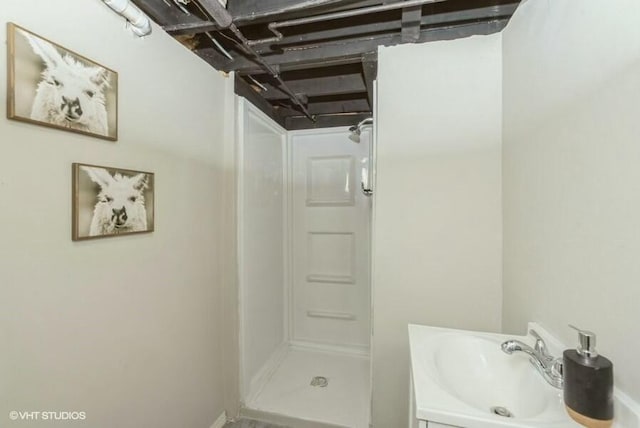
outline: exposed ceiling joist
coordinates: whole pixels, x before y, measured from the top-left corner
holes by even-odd
[[[186,46],[218,70],[236,72],[236,93],[246,98],[278,123],[289,129],[300,129],[352,125],[372,115],[374,82],[377,77],[377,52],[380,46],[447,40],[494,33],[501,30],[522,0],[230,0],[225,11],[216,0],[180,0],[180,6],[173,0],[132,0]]]
[[[422,13],[422,7],[413,7],[411,8],[407,8],[402,11],[402,31],[401,29],[402,41],[405,43],[411,43],[419,41]]]
[[[328,42],[346,37],[349,35],[382,34],[395,30],[400,30],[402,23],[400,19],[390,21],[336,28],[332,28],[289,36],[285,36],[280,45],[285,46],[307,42]],[[506,4],[476,9],[451,12],[422,16],[420,26],[425,27],[444,24],[463,23],[473,19],[478,20],[507,19],[515,11],[517,3]],[[282,63],[282,71],[320,67],[325,65],[330,66],[341,64],[355,63],[360,60],[359,55],[337,59],[329,58],[323,58],[316,62],[288,63]],[[208,62],[218,69],[228,70],[232,69],[232,62],[222,55],[218,55],[216,49],[204,48],[195,51]],[[261,68],[255,65],[238,70],[242,74],[259,74],[263,72]],[[271,51],[272,46],[267,46],[255,49],[263,55]]]
[[[370,112],[371,108],[366,98],[366,93],[357,93],[341,97],[345,99],[339,100],[340,96],[327,96],[310,98],[308,106],[309,112],[314,115],[321,115],[341,113],[362,112]],[[277,104],[275,107],[279,114],[285,116],[295,116],[300,114],[288,104]],[[346,99],[350,96],[353,99]]]
[[[325,128],[343,126],[351,126],[358,123],[363,120],[371,117],[371,113],[354,113],[356,114],[327,115],[317,116],[315,124],[311,122],[303,116],[290,116],[285,119],[285,125],[286,129],[291,130]]]
[[[233,21],[233,17],[231,15],[221,3],[217,0],[198,0],[198,2],[208,15],[214,18],[216,22],[223,28],[227,28],[231,25]]]
[[[308,62],[320,62],[327,59],[354,60],[360,61],[362,54],[376,50],[379,45],[390,46],[402,43],[401,35],[388,35],[374,36],[331,43],[322,44],[301,48],[284,49],[281,53],[263,56],[266,62],[272,65],[302,64]],[[498,19],[488,22],[478,22],[469,24],[439,28],[422,29],[418,41],[422,42],[454,39],[483,34],[490,34],[500,31],[507,23],[508,19]],[[256,68],[253,61],[243,58],[238,58],[234,62],[224,69],[224,71],[237,71],[245,73]]]
[[[510,17],[518,6],[518,2],[514,2],[485,7],[448,12],[428,14],[423,15],[420,22],[421,27],[438,24],[448,22],[465,21],[473,19],[487,19],[502,17]],[[193,16],[189,18],[170,8],[172,17],[177,14],[179,23],[162,26],[166,31],[175,36],[180,35],[202,33],[220,29],[214,22],[205,21]],[[318,31],[306,32],[289,36],[285,36],[281,43],[283,45],[310,41],[327,40],[344,36],[345,28],[329,28]],[[379,23],[356,24],[347,27],[346,31],[354,30],[348,34],[371,34],[400,29],[402,25],[402,20],[393,20]],[[152,4],[162,12],[154,12],[147,11],[158,23],[170,22],[171,17],[166,14],[167,9],[163,7],[158,8],[156,3],[152,0],[135,0],[139,4]],[[161,20],[154,17],[165,15]]]
[[[285,123],[284,119],[271,104],[262,97],[246,82],[238,76],[235,76],[235,83],[234,81],[235,92],[237,95],[245,98],[277,123],[284,127]]]
[[[266,19],[273,16],[281,16],[288,13],[301,11],[302,10],[309,11],[323,6],[339,4],[344,4],[346,0],[247,0],[243,1],[233,1],[229,2],[228,10],[236,18],[235,22],[244,23],[251,21]]]
[[[315,31],[309,31],[284,37],[278,46],[282,47],[309,42],[328,42],[350,36],[385,33],[404,28],[402,20],[395,19],[388,21],[358,24],[335,28],[328,27]],[[517,4],[506,4],[502,5],[476,9],[425,15],[420,18],[418,28],[422,27],[467,22],[471,20],[480,21],[486,21],[499,18],[507,18],[512,15],[516,8]],[[272,51],[273,45],[255,49],[262,54]]]
[[[215,31],[219,29],[216,23],[206,20],[198,20],[194,22],[179,22],[171,24],[163,25],[163,29],[170,34],[175,36],[178,35],[191,34],[202,33],[210,31]]]
[[[378,57],[376,52],[367,53],[362,56],[362,63],[363,75],[366,87],[367,93],[367,98],[370,106],[373,106],[373,90],[374,82],[377,77],[377,61]]]
[[[298,94],[303,94],[309,97],[315,97],[329,95],[336,95],[358,93],[366,92],[366,87],[360,74],[348,74],[346,75],[319,77],[306,79],[292,80],[287,80],[288,85],[292,91]],[[261,94],[266,100],[279,100],[288,98],[286,94],[280,90],[274,82],[261,82],[269,89]]]
[[[402,9],[402,15],[400,24],[403,43],[411,43],[415,42],[419,39],[422,13],[422,5],[413,7]],[[384,4],[399,3],[406,0],[384,0]]]
[[[277,48],[306,43],[318,43],[335,41],[347,37],[374,35],[399,30],[401,25],[401,20],[392,20],[392,21],[369,23],[334,28],[326,26],[319,30],[284,36],[282,40],[277,44]],[[260,52],[265,53],[273,50],[274,46],[270,45],[266,45],[256,49]]]
[[[321,58],[298,63],[285,63],[276,65],[280,68],[280,72],[296,71],[314,69],[319,69],[336,66],[357,64],[361,62],[361,56],[356,55],[352,56],[337,58]],[[237,74],[244,75],[257,75],[264,74],[264,69],[247,67],[239,70],[234,70]]]
[[[195,51],[198,55],[208,63],[214,67],[218,69],[223,69],[231,64],[233,60],[230,60],[219,52],[216,48],[202,48]]]
[[[455,11],[436,13],[424,14],[421,19],[421,26],[437,25],[445,23],[463,22],[473,20],[481,21],[502,18],[507,19],[513,14],[519,4],[514,2],[491,6]]]
[[[276,16],[280,19],[285,19],[295,13],[328,13],[380,4],[381,0],[254,0],[229,1],[229,10],[234,18],[234,22],[238,25],[256,24],[268,22]],[[180,20],[174,24],[163,25],[163,29],[172,35],[195,33],[218,30],[219,26],[215,22],[207,20],[196,20],[192,19],[188,21]],[[154,0],[135,0],[151,2]],[[253,2],[253,6],[246,5]],[[279,3],[281,7],[276,7]]]

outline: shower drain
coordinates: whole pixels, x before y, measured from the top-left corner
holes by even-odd
[[[490,408],[491,413],[503,417],[513,418],[514,416],[507,408],[499,406],[495,406]]]
[[[310,385],[316,387],[327,387],[328,385],[328,380],[326,377],[320,376],[316,376],[312,378]]]

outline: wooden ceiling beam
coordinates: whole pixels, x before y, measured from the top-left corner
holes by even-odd
[[[355,56],[350,56],[338,58],[323,58],[295,63],[285,63],[278,65],[281,72],[295,71],[313,69],[320,69],[328,67],[340,66],[344,65],[357,64],[361,62],[360,56],[354,55]],[[243,75],[251,75],[255,76],[265,74],[265,70],[262,68],[250,66],[237,71],[238,74]]]
[[[323,12],[328,9],[332,9],[336,5],[340,6],[346,3],[361,3],[356,0],[247,0],[237,1],[229,1],[228,8],[229,12],[234,16],[234,22],[244,24],[258,21],[297,12],[308,13],[316,9],[325,8]]]
[[[215,68],[219,70],[229,66],[233,61],[222,54],[215,48],[211,48],[207,47],[194,50],[194,54],[195,53],[204,60]]]
[[[358,93],[366,92],[366,86],[360,74],[345,74],[347,75],[330,76],[293,80],[285,80],[286,85],[296,94],[302,94],[308,97],[315,97],[329,95],[336,95]],[[275,100],[288,99],[287,94],[282,91],[277,87],[277,83],[270,80],[260,81],[268,90],[260,94],[267,100]]]
[[[285,48],[292,45],[299,45],[305,43],[314,43],[329,42],[341,39],[359,37],[370,35],[378,35],[385,33],[399,31],[401,27],[401,20],[391,20],[382,22],[359,24],[336,28],[323,29],[319,31],[313,31],[286,36],[276,45],[266,45],[257,47],[258,53],[267,53],[275,48]]]
[[[402,19],[395,19],[386,21],[351,25],[342,27],[324,29],[317,31],[311,31],[298,34],[287,35],[277,44],[278,48],[309,42],[319,42],[364,36],[368,34],[374,34],[379,35],[386,32],[400,31],[404,26]],[[495,6],[460,11],[421,15],[420,19],[413,26],[418,30],[422,27],[459,23],[472,20],[486,21],[494,19],[511,17],[519,3],[512,3]],[[266,45],[255,49],[260,53],[267,53],[273,50],[274,46]]]
[[[355,112],[371,112],[371,109],[364,93],[360,93],[361,98],[349,100],[324,101],[316,102],[312,99],[309,100],[308,109],[312,115],[320,115]],[[287,104],[283,105],[278,105],[274,106],[275,110],[282,116],[296,116],[301,114]]]
[[[245,98],[277,123],[284,127],[285,123],[284,118],[279,113],[279,112],[257,92],[242,78],[236,75],[234,83],[234,91],[237,95]]]
[[[378,58],[377,51],[367,53],[362,56],[362,64],[363,76],[365,83],[367,91],[367,98],[370,106],[373,106],[373,94],[374,82],[377,78],[377,74]]]
[[[163,25],[163,29],[168,33],[175,36],[179,35],[192,34],[202,33],[210,31],[216,31],[220,29],[218,25],[214,21],[209,21],[201,20],[196,22],[180,22]]]
[[[353,114],[327,115],[318,115],[316,118],[316,123],[303,116],[290,116],[285,118],[285,128],[288,130],[297,130],[323,128],[352,126],[367,118],[371,118],[371,113],[357,113]],[[349,136],[345,131],[345,139]]]
[[[315,14],[328,13],[344,10],[365,7],[380,4],[381,0],[246,0],[245,2],[229,1],[229,11],[233,17],[234,23],[239,26],[270,22],[277,19],[289,19],[296,16],[308,16],[311,11]],[[164,30],[172,34],[190,34],[216,30],[220,28],[212,21],[193,21],[187,22],[183,21],[169,22],[163,26]],[[154,0],[134,0],[152,2]],[[275,6],[280,3],[280,7]]]
[[[377,50],[378,46],[390,46],[402,43],[401,35],[395,34],[391,35],[380,35],[315,45],[302,48],[285,49],[281,52],[262,56],[269,65],[279,65],[284,68],[291,64],[317,63],[325,61],[360,61],[363,54]],[[476,22],[459,25],[431,28],[421,30],[418,42],[425,42],[441,40],[449,40],[477,35],[491,34],[502,30],[508,22],[508,18],[499,18],[490,21],[482,22]],[[256,70],[255,63],[245,58],[239,58],[222,70],[227,71],[237,71],[241,73],[246,73],[250,70]]]
[[[446,12],[424,14],[421,19],[420,23],[421,27],[449,23],[461,22],[473,20],[487,20],[503,18],[509,19],[512,16],[519,4],[520,0],[498,5]]]
[[[419,40],[422,14],[422,6],[407,8],[402,10],[402,16],[401,21],[402,31],[401,29],[402,41],[405,43],[414,43]]]
[[[513,14],[519,3],[515,2],[497,5],[443,13],[424,14],[419,25],[424,26],[449,22],[462,21],[474,19],[481,19],[485,20],[491,18],[508,17]],[[220,28],[213,22],[200,20],[192,16],[188,22],[182,22],[164,25],[163,29],[173,35],[203,33],[207,31],[216,31]],[[289,44],[330,39],[344,36],[344,29],[338,28],[306,33],[284,37],[280,44]],[[390,31],[401,28],[402,20],[392,20],[383,22],[349,26],[347,29],[351,35],[377,33],[384,31]],[[153,0],[135,0],[136,3],[151,2]],[[177,18],[183,21],[187,18]],[[165,19],[169,19],[168,14]],[[156,21],[161,23],[165,21]]]
[[[289,36],[285,36],[282,42],[282,46],[298,43],[328,40],[344,37],[349,35],[375,34],[383,33],[389,31],[400,30],[402,24],[400,20],[393,20],[379,23],[360,25],[344,28],[331,29]],[[430,26],[446,23],[463,22],[475,19],[505,19],[515,11],[517,3],[513,3],[476,9],[422,16],[421,27],[426,28]],[[281,71],[302,70],[312,68],[331,67],[336,65],[353,64],[361,61],[361,54],[332,59],[322,58],[316,61],[304,61],[297,63],[281,63]],[[227,70],[233,69],[234,62],[218,54],[214,48],[204,48],[195,52],[216,68]],[[260,75],[266,72],[253,61],[254,65],[238,70],[240,74]],[[269,53],[273,47],[257,48],[262,54]],[[230,49],[234,55],[240,58],[245,57],[245,54]],[[244,58],[248,61],[252,61],[250,58]]]

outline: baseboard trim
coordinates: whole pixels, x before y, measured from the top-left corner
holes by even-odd
[[[211,426],[210,428],[223,428],[227,421],[226,412],[223,412],[216,420]]]

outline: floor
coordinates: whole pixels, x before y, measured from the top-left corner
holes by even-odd
[[[351,356],[313,351],[291,349],[274,373],[252,402],[247,403],[247,407],[257,410],[354,428],[368,428],[370,408],[370,384],[369,361],[367,357]],[[328,382],[327,387],[311,386],[312,378],[319,376],[327,378]],[[239,425],[243,428],[254,427],[250,425],[246,426]]]

